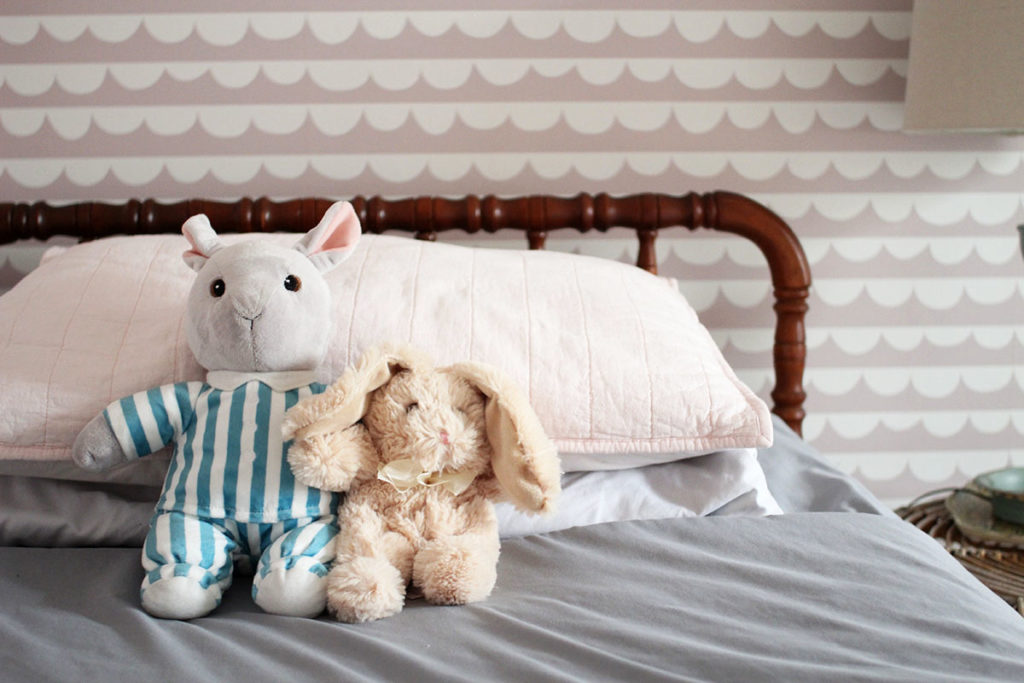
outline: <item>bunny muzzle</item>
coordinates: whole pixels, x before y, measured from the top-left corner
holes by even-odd
[[[472,471],[476,473],[483,471],[490,457],[490,448],[483,432],[472,423],[466,424],[455,411],[435,409],[435,415],[419,420],[414,415],[408,425],[410,435],[414,437],[417,445],[409,451],[417,454],[416,459],[426,471]]]

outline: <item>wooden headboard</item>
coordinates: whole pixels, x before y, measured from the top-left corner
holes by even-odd
[[[542,249],[551,230],[604,231],[616,227],[635,229],[639,243],[638,266],[654,273],[657,269],[655,244],[659,231],[675,227],[706,228],[733,233],[753,241],[767,258],[774,290],[775,331],[773,357],[776,381],[771,394],[773,411],[799,434],[805,414],[803,380],[806,352],[804,322],[811,279],[807,258],[795,234],[782,219],[762,205],[742,195],[722,191],[678,196],[649,193],[618,197],[584,194],[569,198],[541,195],[508,198],[468,196],[458,199],[424,196],[398,200],[358,196],[351,200],[366,232],[402,231],[412,233],[418,239],[435,240],[439,232],[454,231],[473,233],[510,229],[524,232],[530,249]],[[165,204],[152,200],[134,200],[119,204],[87,202],[55,206],[44,203],[0,203],[0,245],[22,239],[46,239],[60,234],[86,240],[120,234],[176,233],[189,216],[205,212],[220,232],[304,232],[317,223],[333,199],[305,198],[282,201],[244,198],[230,203],[198,199]]]

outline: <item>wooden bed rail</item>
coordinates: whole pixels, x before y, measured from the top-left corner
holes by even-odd
[[[806,353],[804,322],[811,278],[806,255],[791,228],[768,208],[744,196],[720,191],[703,194],[691,193],[679,196],[648,193],[616,197],[604,194],[563,197],[540,195],[507,198],[468,196],[458,199],[426,196],[404,199],[357,196],[351,200],[367,233],[398,231],[413,233],[417,239],[435,240],[439,232],[454,231],[473,233],[510,229],[525,232],[530,249],[542,249],[550,231],[562,229],[604,232],[614,227],[635,229],[639,242],[638,266],[655,273],[657,269],[655,242],[660,230],[673,227],[704,228],[730,232],[754,241],[768,261],[774,290],[776,321],[773,355],[776,383],[771,394],[774,412],[799,433],[805,413],[803,381]],[[44,203],[0,203],[0,244],[26,239],[47,239],[58,234],[87,240],[120,234],[178,233],[183,222],[194,214],[205,213],[219,232],[304,232],[316,224],[333,199],[309,198],[275,201],[265,197],[227,202],[196,199],[164,204],[150,199],[115,204],[87,202],[55,206]]]

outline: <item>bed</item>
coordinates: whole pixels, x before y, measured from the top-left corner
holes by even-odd
[[[753,200],[730,192],[687,195],[353,198],[366,238],[338,278],[340,331],[323,375],[329,380],[381,334],[398,335],[443,355],[502,362],[524,384],[562,455],[563,493],[558,513],[538,520],[503,507],[498,513],[503,537],[496,588],[486,601],[450,608],[411,599],[399,615],[364,624],[275,616],[256,608],[241,577],[210,616],[188,621],[154,619],[139,608],[140,549],[167,461],[155,456],[102,475],[88,475],[69,462],[70,439],[111,398],[200,372],[180,338],[180,225],[192,214],[206,213],[217,230],[280,240],[311,227],[331,202],[322,199],[44,204],[0,204],[0,242],[67,235],[83,243],[49,250],[41,265],[0,299],[0,627],[3,680],[705,680],[1024,680],[1024,620],[929,537],[891,513],[857,482],[832,468],[799,435],[804,412],[804,323],[811,274],[798,239],[782,220]],[[753,241],[765,255],[774,289],[776,381],[769,408],[739,381],[671,280],[655,277],[657,237],[685,229],[725,230]],[[636,231],[639,267],[542,250],[550,233],[561,230],[604,231],[614,228]],[[529,251],[515,252],[446,243],[449,231],[506,234],[524,232]],[[386,313],[358,304],[367,287],[394,303]],[[550,384],[553,362],[579,364]]]

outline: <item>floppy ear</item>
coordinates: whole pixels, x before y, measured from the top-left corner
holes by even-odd
[[[515,383],[491,366],[470,362],[452,365],[449,371],[466,379],[486,396],[485,412],[486,434],[493,451],[492,468],[500,485],[516,507],[524,511],[546,514],[552,512],[560,490],[560,466],[557,451],[547,436],[536,414]]]
[[[205,214],[197,214],[186,220],[182,227],[182,232],[191,245],[191,249],[183,253],[183,259],[187,265],[195,271],[199,271],[211,256],[223,246],[222,242],[212,227],[208,218]]]
[[[318,435],[345,430],[361,420],[367,412],[371,394],[388,383],[394,374],[402,370],[417,367],[424,363],[431,364],[425,357],[411,349],[384,346],[368,349],[356,365],[347,369],[338,380],[321,394],[305,399],[289,410],[282,425],[282,434],[285,439],[306,439]]]
[[[361,226],[353,206],[348,201],[341,201],[333,204],[328,208],[320,222],[294,245],[295,249],[306,255],[322,273],[329,271],[348,258],[358,242],[361,234]]]

